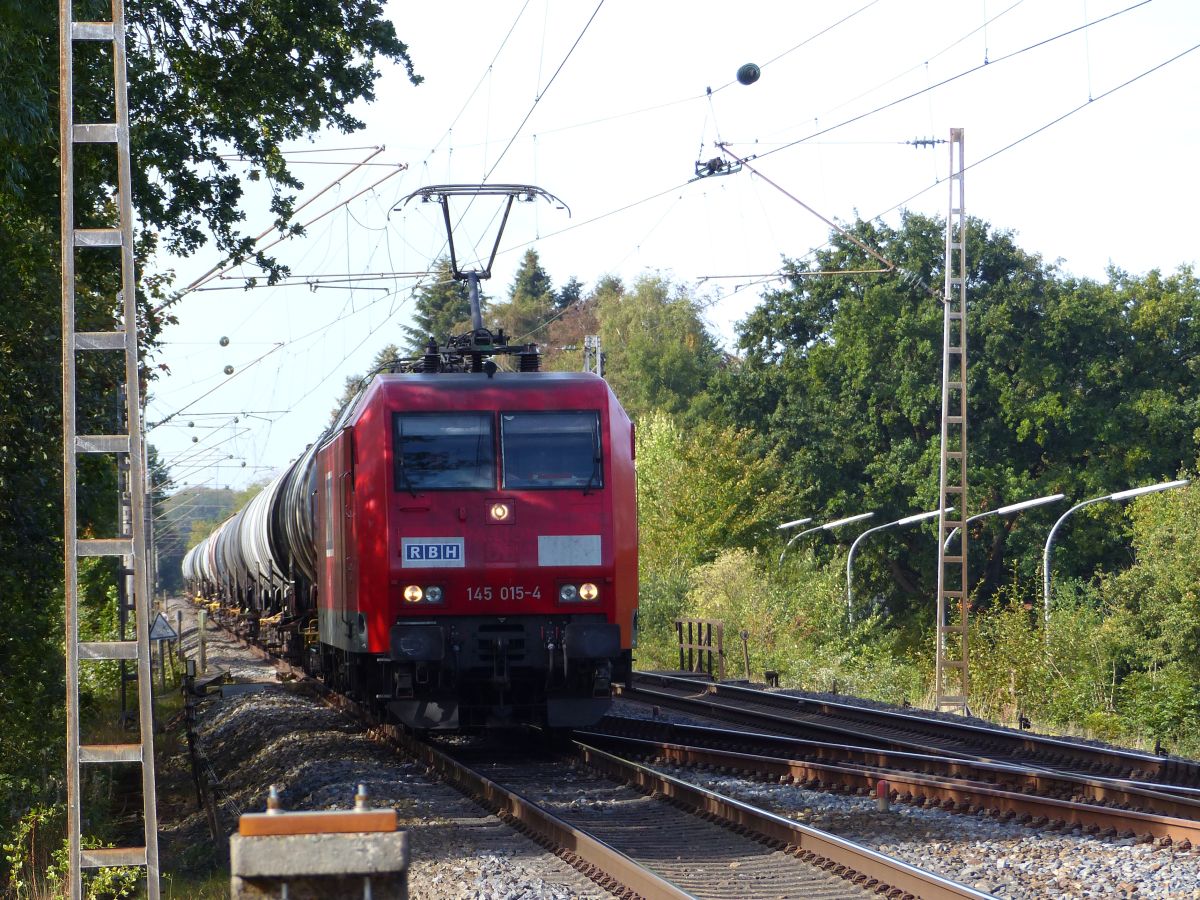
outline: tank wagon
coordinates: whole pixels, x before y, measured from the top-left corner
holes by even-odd
[[[607,383],[595,373],[539,372],[536,346],[509,347],[503,337],[481,329],[372,377],[327,431],[247,505],[183,558],[183,577],[201,595],[235,607],[266,630],[310,671],[340,689],[374,702],[414,729],[465,729],[520,721],[566,727],[591,724],[608,709],[611,683],[629,673],[636,625],[637,537],[633,427]],[[491,356],[511,354],[520,371],[499,371]]]

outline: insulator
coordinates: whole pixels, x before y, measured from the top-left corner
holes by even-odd
[[[475,373],[479,373],[483,371],[483,364],[484,354],[477,352],[470,354],[471,360],[471,372]]]
[[[524,352],[519,354],[519,371],[524,372],[536,372],[540,370],[540,354],[535,350],[530,352]]]

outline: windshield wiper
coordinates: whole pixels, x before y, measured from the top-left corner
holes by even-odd
[[[582,490],[583,495],[587,495],[591,493],[593,487],[597,485],[599,481],[598,477],[601,472],[602,457],[600,451],[599,427],[598,422],[593,426],[592,434],[594,455],[592,472],[587,483]]]
[[[401,459],[400,465],[397,467],[398,473],[402,483],[402,486],[406,488],[412,497],[416,498],[418,495],[408,475]]]

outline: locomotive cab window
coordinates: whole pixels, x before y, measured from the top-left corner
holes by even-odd
[[[581,489],[585,491],[602,487],[603,481],[599,413],[594,411],[577,412],[538,412],[502,413],[500,417],[503,464],[503,487],[507,489]]]
[[[495,458],[492,413],[441,413],[435,414],[394,414],[395,456],[395,487],[397,491],[491,489],[495,487]]]

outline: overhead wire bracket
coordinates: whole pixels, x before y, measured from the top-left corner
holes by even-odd
[[[722,142],[715,145],[740,168],[744,167],[826,224],[859,248],[881,263],[883,267],[870,269],[865,268],[809,271],[790,273],[799,276],[876,274],[885,274],[896,270],[896,264],[890,260],[835,222],[827,218],[751,166],[748,160],[738,156],[728,149],[728,145]]]
[[[742,160],[724,160],[719,157],[715,157],[706,161],[696,161],[695,166],[695,177],[689,180],[690,182],[709,177],[735,174],[742,170]]]

